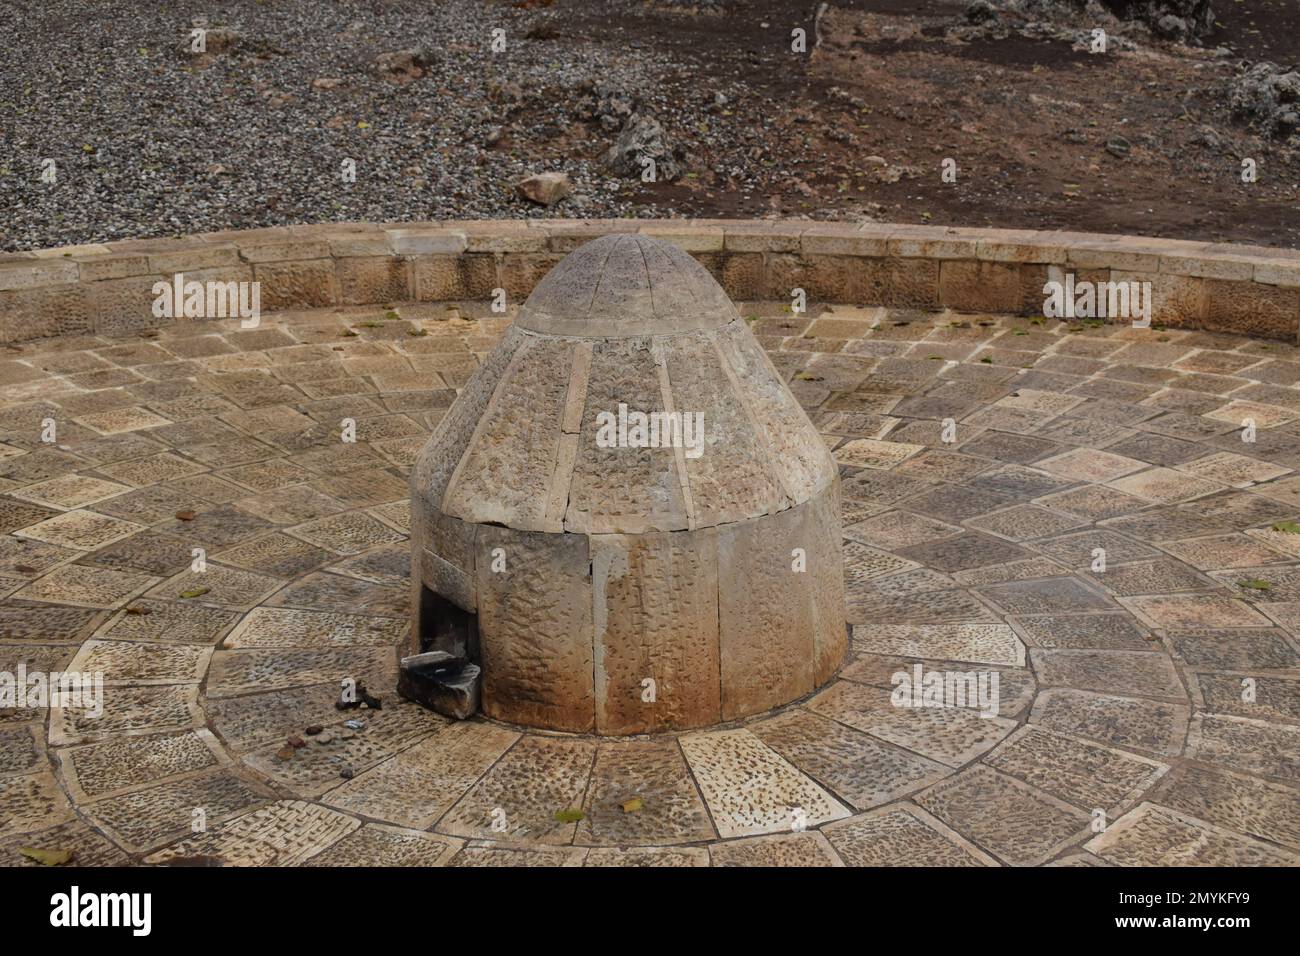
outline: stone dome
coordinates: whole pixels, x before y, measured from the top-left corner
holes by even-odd
[[[676,245],[633,234],[609,235],[587,243],[565,258],[540,281],[523,305],[516,323],[519,328],[542,333],[590,337],[652,335],[720,328],[739,317],[724,291],[702,265]]]
[[[483,669],[482,707],[489,716],[552,729],[622,733],[700,726],[765,710],[806,694],[836,671],[845,648],[837,468],[825,445],[723,290],[699,263],[674,245],[635,234],[597,238],[568,255],[539,282],[510,328],[466,385],[419,455],[412,472],[415,604],[420,649],[445,649],[474,659]],[[447,604],[477,618],[450,627],[431,618],[457,616]]]

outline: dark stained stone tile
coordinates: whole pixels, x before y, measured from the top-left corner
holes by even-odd
[[[968,486],[977,490],[1007,495],[1019,501],[1045,495],[1069,486],[1072,482],[1068,479],[1022,465],[1008,464],[985,471],[968,482]]]
[[[955,524],[1004,507],[1015,502],[1009,496],[985,491],[978,491],[958,486],[942,486],[907,499],[900,506],[910,511]]]
[[[1104,810],[1108,815],[1116,808],[1136,798],[1150,788],[1168,768],[1165,764],[1029,724],[1012,734],[984,760],[987,765],[1016,777],[1076,807],[1091,812],[1095,809]]]
[[[176,519],[162,523],[158,530],[180,537],[206,549],[215,549],[226,547],[274,528],[270,522],[255,517],[229,504],[192,507],[194,517],[188,520]]]
[[[1063,450],[1063,446],[1058,442],[1037,437],[988,430],[960,446],[963,453],[995,459],[1009,463],[1027,464],[1049,456]]]
[[[291,583],[275,594],[267,603],[276,606],[363,613],[391,617],[401,617],[409,614],[409,594],[407,590],[323,572],[314,572]]]
[[[1152,649],[1151,639],[1134,621],[1129,614],[1121,612],[1102,612],[1077,614],[1021,616],[1011,619],[1030,645],[1041,648],[1122,650],[1141,651]]]
[[[1106,447],[1106,451],[1158,465],[1173,466],[1201,456],[1205,453],[1204,446],[1197,443],[1148,432],[1138,432],[1129,438]]]
[[[1300,654],[1282,631],[1259,628],[1238,628],[1194,629],[1172,629],[1167,632],[1166,639],[1173,653],[1178,660],[1198,669],[1236,671],[1268,670],[1300,668]]]
[[[1163,653],[1154,647],[1149,651],[1083,650],[1073,649],[1035,649],[1030,651],[1031,660],[1040,684],[1045,687],[1062,686],[1140,697],[1149,697],[1183,700],[1187,696],[1173,665]]]
[[[965,532],[956,536],[896,549],[896,554],[940,571],[949,572],[973,569],[993,564],[1001,564],[1029,556],[1030,552],[1012,543],[974,532]]]
[[[81,562],[106,567],[140,570],[159,576],[170,576],[190,565],[194,546],[191,542],[176,536],[150,530],[146,530],[93,552]]]
[[[1031,581],[1014,582],[980,588],[980,594],[1010,614],[1021,615],[1108,610],[1112,606],[1102,597],[1073,577]]]
[[[1120,697],[1064,688],[1053,688],[1041,691],[1035,701],[1029,720],[1052,730],[1158,756],[1173,756],[1181,753],[1189,719],[1189,709],[1185,703]]]
[[[1118,565],[1110,562],[1109,555],[1105,571],[1095,573],[1095,580],[1108,590],[1117,595],[1126,596],[1145,594],[1159,594],[1178,591],[1211,588],[1213,584],[1185,565],[1168,559],[1163,559]]]

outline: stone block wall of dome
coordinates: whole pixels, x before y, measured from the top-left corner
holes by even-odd
[[[842,663],[847,645],[843,611],[843,564],[840,550],[838,488],[836,483],[814,499],[767,518],[723,526],[718,529],[719,632],[723,721],[757,714],[805,696],[831,678]]]
[[[412,536],[416,552],[412,602],[417,614],[410,650],[424,624],[418,618],[424,588],[477,615],[479,661],[483,670],[483,711],[487,716],[511,723],[562,731],[621,735],[697,729],[771,710],[809,694],[835,676],[847,651],[837,482],[812,499],[782,512],[711,528],[646,534],[558,534],[470,524],[420,507],[413,510]]]
[[[1056,272],[1089,273],[1089,281],[1150,281],[1154,298],[1153,322],[1172,328],[1195,328],[1295,341],[1300,330],[1300,250],[1082,233],[798,221],[650,220],[531,220],[427,223],[350,223],[219,232],[176,239],[138,240],[0,254],[0,343],[12,344],[52,336],[111,335],[173,324],[152,314],[154,283],[182,272],[188,279],[260,283],[263,310],[383,303],[402,300],[489,299],[499,287],[517,304],[565,253],[602,234],[635,232],[668,240],[698,259],[736,300],[787,299],[793,287],[804,288],[811,301],[1029,314],[1041,309],[1043,284]]]

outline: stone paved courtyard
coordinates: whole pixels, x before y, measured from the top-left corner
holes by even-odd
[[[234,321],[193,323],[153,333],[30,342],[0,358],[0,671],[103,671],[106,684],[102,718],[62,709],[0,712],[0,864],[25,864],[18,846],[72,850],[79,865],[219,861],[229,864],[690,865],[1259,865],[1300,863],[1300,651],[1300,397],[1300,348],[1222,335],[965,314],[834,307],[799,316],[771,303],[739,307],[841,463],[850,657],[836,682],[789,708],[711,731],[619,740],[526,732],[482,720],[453,723],[396,698],[397,647],[408,626],[408,468],[436,422],[510,319],[476,304],[285,312],[244,331]],[[999,712],[891,706],[891,676],[920,662],[928,670],[998,672]],[[360,677],[385,707],[340,713],[333,707],[341,676]],[[340,441],[343,418],[355,420],[356,443]],[[40,441],[45,419],[57,425],[57,444]],[[193,548],[205,549],[207,570],[191,571]],[[206,833],[191,833],[196,807],[206,816]]]

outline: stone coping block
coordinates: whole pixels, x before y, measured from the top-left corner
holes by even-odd
[[[510,301],[521,301],[554,261],[591,239],[613,233],[639,233],[671,242],[696,258],[734,297],[786,297],[792,288],[805,288],[810,301],[863,306],[947,305],[956,310],[1038,314],[1045,279],[1071,272],[1097,282],[1120,276],[1152,281],[1160,324],[1296,341],[1300,331],[1300,251],[1282,248],[1073,232],[799,220],[551,219],[377,223],[348,222],[218,231],[170,239],[131,240],[0,254],[0,343],[12,344],[36,338],[156,328],[169,321],[152,316],[151,282],[181,272],[192,278],[247,275],[248,267],[279,263],[292,281],[279,281],[272,297],[275,309],[383,303],[396,294],[478,299],[504,288]]]

